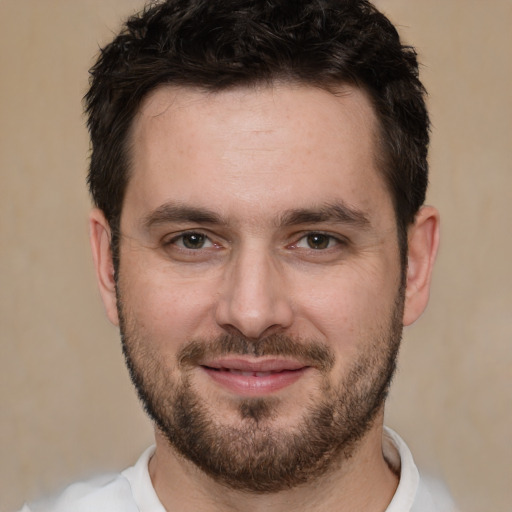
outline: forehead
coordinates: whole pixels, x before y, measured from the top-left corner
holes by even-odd
[[[150,130],[161,129],[165,124],[168,129],[181,128],[170,134],[177,139],[184,139],[194,142],[201,134],[197,129],[196,123],[189,123],[194,117],[206,132],[213,125],[218,136],[222,135],[217,130],[219,125],[226,129],[245,131],[249,137],[258,131],[262,136],[266,133],[274,137],[280,133],[299,137],[309,135],[312,146],[319,150],[330,142],[339,142],[340,138],[350,139],[354,129],[370,136],[366,141],[373,148],[377,126],[375,112],[364,90],[347,85],[341,86],[333,92],[317,87],[294,84],[278,84],[265,87],[240,87],[218,92],[205,91],[198,89],[163,86],[150,93],[142,103],[133,124],[134,140],[139,140],[141,135],[148,135]],[[319,144],[319,138],[323,138],[326,144]]]
[[[314,203],[343,200],[359,208],[373,208],[378,201],[386,200],[385,186],[376,166],[376,119],[372,106],[365,93],[357,88],[346,86],[334,93],[315,87],[278,85],[273,87],[241,88],[214,93],[190,89],[164,87],[156,90],[145,99],[134,121],[132,133],[132,172],[125,199],[125,206],[134,200],[138,208],[155,208],[164,203],[176,199],[199,206],[228,210],[231,206],[245,209],[255,218],[266,208],[273,210],[292,208],[308,201]]]

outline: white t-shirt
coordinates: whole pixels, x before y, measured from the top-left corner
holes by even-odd
[[[148,465],[149,460],[154,451],[154,446],[144,452],[135,465],[116,475],[107,475],[82,483],[76,483],[67,488],[58,498],[32,505],[25,505],[20,512],[166,512],[158,498],[149,476]],[[383,443],[383,448],[386,460],[400,471],[400,481],[394,496],[385,512],[455,512],[455,508],[447,491],[439,481],[420,476],[414,462],[410,451],[403,440],[392,430],[385,428]]]

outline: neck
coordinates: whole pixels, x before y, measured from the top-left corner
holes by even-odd
[[[179,456],[160,433],[156,432],[156,451],[150,462],[149,469],[151,478],[157,494],[166,510],[184,512],[200,510],[206,512],[229,511],[257,512],[261,511],[276,512],[293,510],[297,512],[320,512],[325,511],[354,512],[364,510],[368,512],[380,512],[384,511],[394,495],[398,482],[398,478],[389,467],[384,458],[382,448],[382,417],[377,419],[373,427],[359,443],[352,456],[312,483],[275,493],[261,494],[250,493],[232,490],[214,481],[200,470],[192,463]]]

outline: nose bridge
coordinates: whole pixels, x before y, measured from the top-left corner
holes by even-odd
[[[246,337],[257,338],[288,327],[292,320],[292,310],[287,295],[283,272],[281,271],[271,250],[266,249],[263,243],[254,242],[245,244],[236,251],[223,277],[222,289],[217,310],[217,323],[225,328],[234,328]]]

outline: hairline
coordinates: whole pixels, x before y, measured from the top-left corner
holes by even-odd
[[[142,114],[145,104],[160,90],[170,90],[201,93],[207,97],[230,91],[242,90],[255,91],[271,88],[285,87],[290,88],[316,88],[338,97],[350,94],[350,89],[356,89],[364,95],[373,114],[372,133],[374,151],[372,156],[374,165],[377,173],[380,177],[391,199],[396,218],[397,214],[393,191],[386,177],[385,168],[389,163],[382,132],[384,127],[379,115],[373,96],[364,85],[347,80],[320,81],[315,82],[293,77],[278,77],[271,80],[265,78],[219,86],[212,86],[196,84],[184,85],[164,82],[157,84],[141,97],[131,119],[124,138],[123,145],[125,160],[125,179],[123,195],[119,210],[119,223],[122,215],[126,192],[133,172],[133,152],[135,143],[134,132],[136,128],[137,120]],[[155,116],[162,115],[171,105]]]
[[[113,250],[117,253],[119,240],[114,239],[120,236],[120,228],[126,194],[133,172],[133,154],[135,142],[134,135],[137,119],[141,116],[145,103],[160,90],[166,89],[198,92],[208,96],[230,91],[239,90],[255,91],[268,88],[284,87],[299,88],[317,88],[338,97],[348,93],[347,88],[356,89],[363,93],[366,98],[373,113],[374,122],[371,130],[373,139],[373,158],[375,169],[381,180],[391,201],[395,218],[396,231],[402,269],[406,266],[408,249],[406,232],[407,228],[413,222],[404,223],[399,214],[396,196],[389,181],[386,169],[391,164],[389,152],[386,148],[386,140],[383,134],[384,124],[378,111],[376,103],[376,99],[365,85],[349,79],[343,80],[338,79],[313,81],[285,75],[269,79],[264,77],[250,80],[241,80],[233,83],[220,85],[182,84],[167,82],[158,83],[143,94],[134,110],[124,137],[123,145],[124,187],[118,211],[118,215],[114,215],[112,219],[107,219],[112,232],[114,245]],[[118,253],[113,255],[116,261],[119,257]]]

